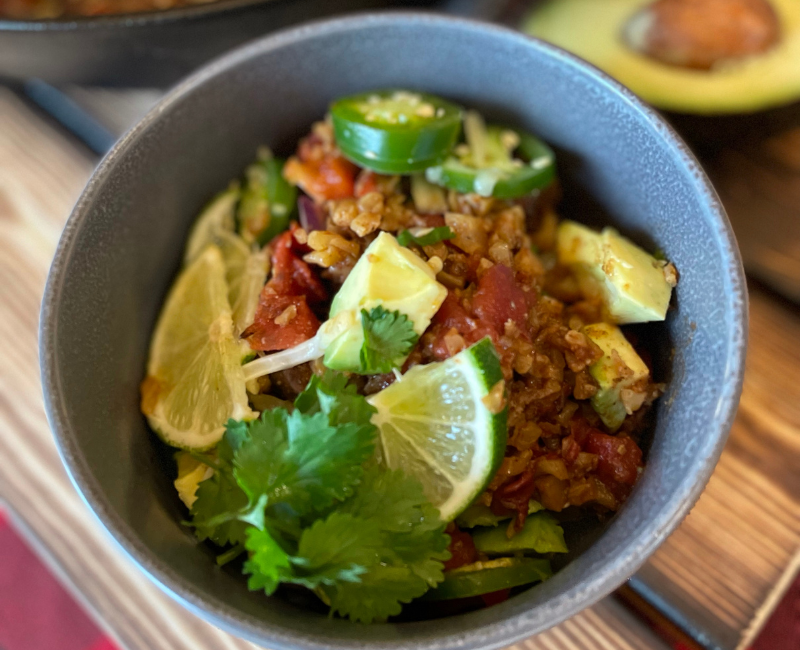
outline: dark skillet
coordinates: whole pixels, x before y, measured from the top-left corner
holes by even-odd
[[[221,0],[215,3],[150,12],[89,17],[74,17],[36,21],[0,20],[0,77],[16,81],[35,77],[51,83],[71,83],[101,85],[167,87],[206,61],[237,45],[277,29],[306,20],[364,9],[387,7],[417,7],[433,4],[432,0]]]

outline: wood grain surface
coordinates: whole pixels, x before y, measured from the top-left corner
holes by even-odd
[[[48,561],[124,647],[130,650],[239,649],[255,647],[207,625],[173,601],[138,571],[100,527],[69,482],[58,457],[43,411],[37,356],[37,332],[39,305],[47,272],[64,221],[97,160],[39,116],[10,92],[0,87],[0,358],[0,494]],[[755,627],[759,611],[800,546],[800,312],[756,288],[751,293],[751,345],[741,410],[719,466],[695,510],[639,574],[637,581],[680,610],[694,613],[689,623],[708,635],[708,646],[734,650]],[[535,650],[663,650],[667,647],[614,599],[607,599],[549,631],[514,647]]]

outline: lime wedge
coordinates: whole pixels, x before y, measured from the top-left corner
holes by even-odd
[[[261,291],[265,285],[269,263],[265,250],[252,251],[242,238],[233,232],[219,231],[213,241],[219,246],[225,265],[228,288],[228,297],[232,312],[234,334],[238,336],[253,322],[258,304]]]
[[[498,357],[491,340],[486,338],[444,362],[415,366],[396,382],[367,400],[378,410],[371,420],[380,430],[381,450],[384,462],[392,469],[401,469],[420,480],[429,499],[438,508],[443,519],[449,521],[465,510],[485,488],[497,470],[505,452],[507,432],[503,377]]]
[[[216,242],[216,237],[222,231],[233,232],[235,228],[235,210],[241,194],[240,189],[234,185],[219,194],[205,207],[197,218],[188,238],[184,256],[184,264],[188,265],[199,256],[208,245]]]
[[[142,385],[142,409],[154,431],[167,443],[176,447],[202,451],[214,446],[222,436],[229,418],[240,420],[255,417],[248,404],[241,362],[241,350],[234,333],[222,254],[217,246],[209,245],[178,277],[167,298],[158,321],[151,345],[147,376]]]

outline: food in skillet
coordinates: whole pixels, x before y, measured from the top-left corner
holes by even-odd
[[[448,600],[480,597],[489,605],[550,576],[552,555],[568,552],[559,516],[596,517],[615,512],[629,495],[644,465],[639,444],[649,408],[663,389],[620,325],[664,320],[677,271],[608,228],[600,232],[556,217],[553,205],[557,195],[554,154],[542,141],[518,129],[486,124],[482,117],[434,96],[393,90],[339,99],[285,163],[264,149],[243,180],[217,196],[198,218],[186,246],[184,267],[167,297],[152,340],[147,378],[142,383],[142,409],[155,433],[177,448],[177,488],[198,538],[221,546],[220,564],[242,555],[249,588],[272,594],[282,585],[299,585],[313,591],[334,612],[358,621],[386,620],[413,599]]]
[[[165,10],[180,7],[204,4],[209,4],[218,0],[0,0],[0,16],[18,20],[41,20],[57,18],[64,16],[72,17],[83,16],[89,17],[102,15],[135,13]]]

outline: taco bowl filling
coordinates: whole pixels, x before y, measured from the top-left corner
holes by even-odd
[[[640,439],[650,428],[648,414],[665,387],[654,379],[649,350],[627,325],[665,320],[678,275],[674,265],[645,251],[609,227],[599,232],[556,215],[559,190],[554,151],[532,134],[507,125],[487,124],[481,115],[433,95],[389,89],[338,99],[285,161],[263,148],[241,179],[216,196],[200,214],[187,240],[183,267],[168,294],[153,335],[141,404],[152,429],[176,451],[177,489],[198,539],[219,546],[219,564],[240,558],[250,588],[271,594],[294,584],[311,590],[332,612],[362,622],[387,620],[414,599],[493,603],[550,576],[553,555],[567,552],[562,521],[610,516],[624,504],[644,468]]]

